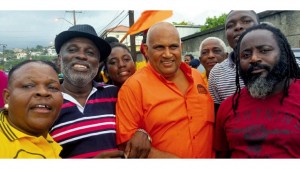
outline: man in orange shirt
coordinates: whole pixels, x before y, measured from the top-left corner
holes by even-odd
[[[182,50],[180,37],[178,31],[172,24],[165,22],[160,22],[151,27],[148,32],[145,50],[149,63],[143,68],[138,71],[125,82],[119,91],[116,109],[117,135],[117,144],[124,148],[129,148],[134,145],[126,143],[133,137],[135,131],[142,128],[152,139],[152,147],[147,158],[211,158],[215,156],[212,147],[214,120],[214,112],[213,101],[206,87],[199,71],[195,69],[191,69],[191,67],[181,61],[181,56]]]

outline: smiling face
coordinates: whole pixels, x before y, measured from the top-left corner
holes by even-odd
[[[187,55],[185,56],[184,57],[184,62],[189,65],[192,59],[191,56]]]
[[[226,20],[225,27],[225,31],[227,40],[231,48],[232,46],[233,50],[236,46],[237,44],[237,42],[241,34],[247,29],[253,26],[258,24],[258,21],[256,15],[251,11],[231,11],[228,15]]]
[[[98,49],[94,43],[90,40],[86,38],[73,38],[65,43],[62,47],[59,54],[59,59],[61,67],[61,71],[64,75],[64,82],[70,83],[71,85],[79,87],[83,87],[92,82],[92,81],[97,74],[99,66],[99,62],[100,54]]]
[[[19,130],[27,134],[37,136],[46,136],[51,126],[58,116],[63,102],[63,98],[60,89],[60,85],[59,80],[57,74],[53,68],[48,65],[40,63],[32,62],[26,64],[15,70],[11,77],[9,84],[8,90],[5,90],[5,101],[9,104],[8,115],[8,120],[10,124]]]
[[[174,26],[168,23],[160,23],[156,25],[149,29],[148,34],[147,45],[145,46],[146,52],[147,57],[148,55],[149,62],[151,65],[156,71],[167,79],[172,78],[178,73],[178,70],[181,63],[181,43],[178,31],[176,29]]]
[[[209,39],[202,44],[202,48],[200,52],[200,58],[199,58],[201,63],[204,67],[208,75],[210,71],[216,63],[220,63],[221,62],[226,58],[227,54],[224,50],[225,50],[221,45],[219,41],[215,39]]]
[[[118,46],[112,48],[112,52],[111,53],[107,59],[107,63],[106,64],[107,68],[107,72],[109,75],[109,77],[113,82],[116,86],[121,87],[121,86],[131,75],[135,73],[136,70],[135,65],[131,56],[130,52],[122,47]]]
[[[273,92],[275,85],[282,81],[285,77],[287,71],[287,67],[286,58],[280,56],[281,52],[273,33],[267,30],[257,29],[259,30],[254,30],[246,34],[243,38],[240,43],[240,50],[239,54],[240,60],[240,72],[241,76],[245,83],[252,97],[259,98],[263,98]]]

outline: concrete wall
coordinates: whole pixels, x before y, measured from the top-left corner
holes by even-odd
[[[275,27],[279,28],[284,33],[288,40],[292,48],[299,48],[300,46],[300,11],[265,11],[258,14],[261,22],[268,22],[272,23]],[[191,53],[192,54],[197,58],[199,57],[199,46],[202,41],[203,40],[208,37],[212,36],[221,38],[225,43],[230,51],[232,50],[228,45],[227,41],[225,36],[224,25],[220,26],[212,29],[197,33],[181,38],[183,43],[183,55],[187,53]]]

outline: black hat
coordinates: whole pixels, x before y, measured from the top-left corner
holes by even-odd
[[[87,38],[94,42],[95,44],[98,48],[100,52],[100,61],[102,61],[106,59],[109,56],[111,52],[111,48],[109,44],[106,41],[101,38],[97,36],[97,34],[95,30],[92,26],[85,24],[83,25],[75,25],[71,27],[66,31],[62,32],[56,36],[55,41],[55,47],[57,54],[58,54],[63,44],[67,41],[73,38],[78,37],[82,37]]]

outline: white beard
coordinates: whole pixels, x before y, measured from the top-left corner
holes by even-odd
[[[248,90],[251,96],[254,98],[262,99],[269,95],[273,90],[274,86],[276,83],[277,82],[265,80],[267,79],[265,78],[260,77],[256,79],[252,84],[248,84],[247,87]]]
[[[84,73],[78,72],[76,72],[72,71],[72,68],[67,66],[68,65],[62,64],[61,72],[63,73],[64,77],[65,78],[69,80],[74,86],[80,87],[84,87],[94,79],[97,74],[98,70],[96,69],[91,69],[91,72]],[[69,65],[71,65],[70,63]]]

